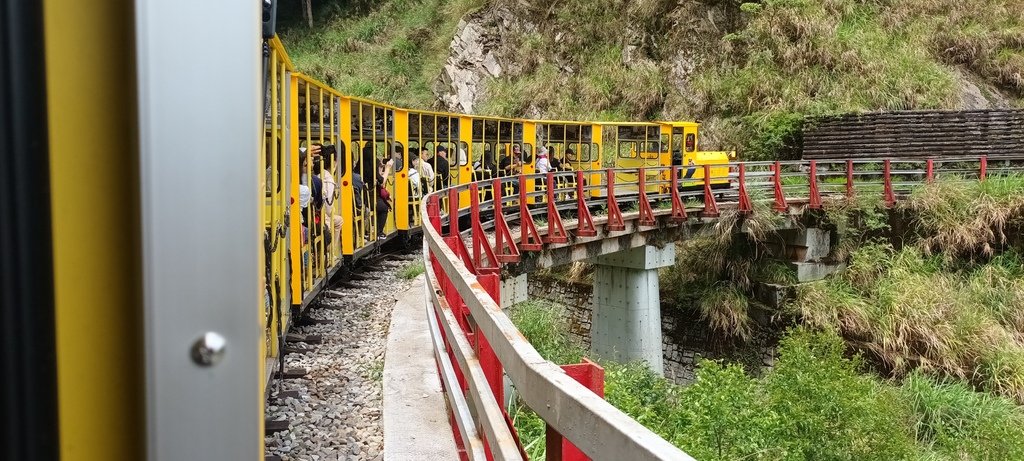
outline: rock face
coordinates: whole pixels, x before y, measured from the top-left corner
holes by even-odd
[[[535,26],[517,17],[510,10],[503,8],[482,10],[468,15],[460,21],[456,33],[451,42],[449,56],[442,71],[433,88],[434,93],[447,110],[468,113],[472,113],[485,92],[487,80],[505,75],[514,70],[514,66],[505,58],[509,55],[502,44],[507,42],[504,38],[510,30],[514,30],[519,33],[536,31]]]
[[[953,70],[958,82],[961,101],[959,109],[967,110],[986,109],[1002,109],[1014,107],[1011,97],[998,88],[985,82],[980,78],[963,69],[955,68]]]

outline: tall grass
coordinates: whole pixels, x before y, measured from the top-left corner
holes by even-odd
[[[752,196],[754,211],[751,215],[743,215],[733,210],[723,210],[719,219],[690,238],[676,243],[676,263],[663,271],[660,277],[664,296],[683,306],[692,306],[714,331],[725,337],[750,339],[754,326],[750,314],[751,301],[748,296],[754,282],[789,283],[796,275],[784,265],[770,258],[765,244],[774,238],[780,217],[769,211],[770,202]]]
[[[840,331],[898,375],[918,370],[965,380],[979,388],[995,392],[1024,403],[1024,321],[1024,283],[1018,275],[1024,270],[1024,264],[1017,253],[1008,253],[986,264],[947,263],[939,256],[927,256],[913,246],[895,250],[890,245],[868,245],[852,253],[849,270],[825,281],[800,287],[794,307],[808,325]]]
[[[912,213],[919,228],[918,233],[923,235],[920,245],[926,253],[941,253],[947,258],[980,256],[989,257],[1008,243],[1008,233],[1019,231],[1024,223],[1024,177],[1018,176],[990,178],[982,182],[974,180],[942,180],[918,189],[901,206]]]
[[[962,385],[938,381],[913,373],[902,383],[891,383],[865,373],[860,357],[847,358],[843,340],[834,333],[799,328],[791,331],[781,343],[777,365],[760,379],[745,374],[741,366],[701,361],[693,385],[682,387],[654,375],[641,363],[623,364],[601,361],[606,370],[605,392],[608,402],[698,459],[715,460],[863,459],[872,460],[911,459],[1018,459],[1024,446],[1024,413],[1009,400],[974,391]],[[513,321],[547,359],[575,359],[579,350],[567,355],[569,340],[556,305],[528,302],[512,308]],[[545,456],[544,422],[515,398],[510,414],[531,459],[541,459]]]

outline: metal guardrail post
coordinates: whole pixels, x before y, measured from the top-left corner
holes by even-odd
[[[558,186],[553,172],[549,171],[546,175],[547,214],[548,220],[547,232],[543,239],[544,243],[564,243],[568,242],[568,236],[565,231],[556,204],[556,197],[555,190]]]
[[[822,201],[818,187],[817,176],[817,164],[815,160],[811,160],[809,167],[809,179],[808,177],[809,185],[809,200],[808,207],[811,209],[822,209]]]
[[[701,215],[705,217],[717,217],[720,215],[711,186],[710,164],[703,164],[704,180],[704,209]]]
[[[496,258],[499,263],[511,263],[518,262],[520,258],[520,254],[517,245],[512,239],[510,230],[504,216],[504,211],[501,184],[501,179],[493,179],[494,201],[494,214],[495,248]]]
[[[739,194],[738,209],[739,213],[744,214],[749,214],[753,212],[752,204],[746,189],[745,163],[738,163],[738,190]]]
[[[483,273],[498,273],[500,270],[500,265],[490,244],[485,233],[481,222],[478,184],[472,183],[470,187],[471,213],[471,227],[472,253],[473,263],[477,268],[478,272]]]
[[[607,200],[608,216],[606,226],[606,230],[611,231],[622,231],[626,229],[622,215],[615,197],[614,185],[615,181],[613,169],[606,169],[607,181]]]
[[[672,210],[670,216],[670,221],[677,223],[685,222],[688,218],[686,212],[685,206],[681,199],[679,192],[679,178],[678,174],[679,170],[679,166],[672,166],[670,175],[671,181],[671,189],[670,193],[672,206]]]
[[[779,161],[775,161],[773,167],[774,202],[773,210],[780,212],[786,212],[788,208],[784,194],[781,177],[781,164]]]
[[[646,193],[646,173],[645,168],[639,168],[638,181],[639,190],[638,201],[639,218],[638,224],[642,226],[655,226],[657,222],[656,221]]]
[[[584,176],[582,171],[576,171],[576,187],[578,224],[575,231],[576,237],[593,237],[597,235],[597,231],[591,214],[584,195]]]
[[[934,180],[934,161],[931,157],[926,160],[926,183],[931,184]]]
[[[891,175],[891,162],[888,158],[883,161],[883,174],[884,190],[883,190],[885,206],[890,208],[895,205],[896,200],[893,189]]]
[[[987,169],[987,156],[980,156],[980,162],[979,181],[983,181],[986,179]]]
[[[542,241],[537,230],[531,214],[530,214],[527,201],[526,181],[524,175],[519,175],[518,181],[520,201],[520,221],[521,237],[519,245],[522,250],[527,251],[539,251],[542,247]]]
[[[604,399],[604,369],[587,358],[583,358],[581,363],[561,366],[566,374],[600,397]],[[591,459],[549,425],[546,425],[545,441],[547,461],[587,461]]]

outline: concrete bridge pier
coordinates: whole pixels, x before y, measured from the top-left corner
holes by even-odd
[[[663,354],[658,269],[675,263],[675,245],[669,244],[661,248],[649,245],[600,256],[594,259],[595,266],[591,336],[591,352],[598,357],[623,362],[645,360],[653,371],[663,376]]]

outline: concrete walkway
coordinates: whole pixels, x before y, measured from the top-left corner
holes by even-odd
[[[399,295],[393,311],[387,341],[383,377],[384,460],[404,461],[409,460],[457,460],[458,454],[448,417],[448,408],[442,391],[432,348],[429,330],[426,321],[424,279],[422,275],[413,282],[409,290]]]

